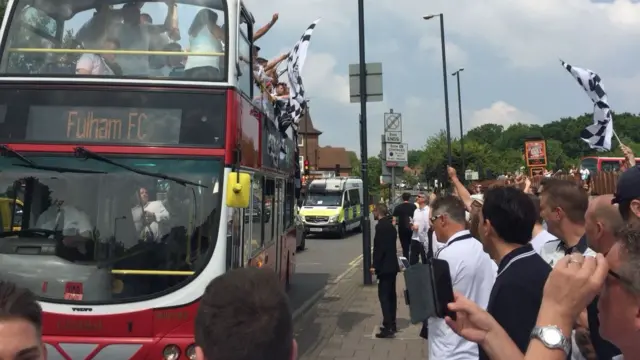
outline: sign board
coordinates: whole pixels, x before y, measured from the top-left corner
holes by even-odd
[[[389,132],[385,132],[385,143],[395,143],[397,144],[402,143],[402,132],[398,131],[387,131]]]
[[[385,132],[392,131],[402,132],[402,115],[399,113],[385,113],[384,116],[384,124],[385,124],[384,128]]]
[[[382,69],[382,63],[366,63],[366,102],[379,102],[383,101]],[[349,64],[349,75],[350,97],[350,103],[360,103],[360,68],[359,64]]]
[[[392,162],[398,163],[397,166],[404,166],[408,161],[408,144],[404,144],[386,143],[386,159],[387,163]]]
[[[389,168],[394,167],[398,167],[398,162],[393,162],[387,161],[385,164],[386,167]]]
[[[533,140],[531,141],[525,141],[525,161],[528,167],[547,167],[547,153],[546,144],[545,140]]]

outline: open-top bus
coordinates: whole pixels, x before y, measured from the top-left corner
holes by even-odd
[[[273,110],[253,81],[252,63],[253,17],[239,0],[189,0],[125,3],[121,0],[10,0],[1,28],[0,100],[0,198],[6,199],[2,218],[18,223],[3,227],[0,237],[0,278],[30,289],[39,297],[43,310],[43,333],[50,359],[193,359],[193,323],[199,299],[210,280],[234,267],[253,266],[273,268],[287,287],[295,269],[294,182],[293,141],[284,141],[285,153],[280,152],[282,137],[273,121]]]
[[[581,168],[588,169],[592,173],[601,171],[608,172],[618,172],[621,168],[621,164],[625,161],[625,157],[604,157],[591,156],[587,157],[583,157],[580,164]],[[640,157],[635,160],[640,163]]]

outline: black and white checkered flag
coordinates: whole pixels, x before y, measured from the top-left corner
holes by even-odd
[[[594,104],[593,115],[593,124],[589,125],[581,132],[580,136],[590,147],[599,151],[610,151],[612,136],[614,135],[612,113],[608,101],[607,95],[602,84],[600,76],[594,72],[590,70],[572,66],[565,62],[560,60],[563,67],[570,72],[585,91]]]
[[[291,126],[294,130],[294,134],[297,134],[299,122],[307,108],[307,101],[305,97],[305,92],[301,75],[301,72],[306,59],[312,33],[320,19],[317,19],[307,28],[302,36],[290,52],[287,58],[287,73],[290,90],[289,97],[278,101],[276,105],[276,116],[280,130],[284,133]]]

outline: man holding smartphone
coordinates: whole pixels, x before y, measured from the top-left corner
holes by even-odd
[[[412,239],[412,218],[417,207],[414,203],[410,202],[411,195],[408,193],[403,193],[402,198],[403,202],[395,207],[393,211],[393,216],[396,220],[396,224],[397,226],[399,239],[402,247],[403,256],[408,259],[410,258],[410,246]]]
[[[456,291],[485,309],[489,301],[490,292],[496,278],[497,266],[484,251],[480,242],[474,238],[466,228],[466,207],[459,198],[449,195],[435,199],[431,205],[431,215],[429,219],[436,238],[440,245],[434,253],[434,258],[444,260],[448,263],[452,287]],[[446,324],[443,318],[433,317],[428,319],[429,360],[477,360],[479,355],[477,345],[462,338],[454,333]],[[452,288],[436,290],[440,294],[451,294]]]
[[[411,221],[411,228],[412,232],[410,254],[410,259],[409,257],[410,264],[417,264],[420,258],[424,264],[426,262],[426,256],[425,247],[427,244],[427,234],[430,227],[430,210],[427,199],[426,194],[420,192],[417,196],[418,207],[414,212]]]

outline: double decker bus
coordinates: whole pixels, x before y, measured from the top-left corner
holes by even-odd
[[[122,359],[194,359],[193,328],[198,301],[210,280],[235,267],[254,266],[274,269],[287,287],[295,270],[294,181],[293,141],[283,139],[273,119],[273,109],[253,80],[253,17],[240,0],[180,0],[129,2],[122,0],[10,0],[0,31],[0,197],[9,205],[0,207],[5,224],[0,235],[0,278],[30,289],[38,296],[43,309],[43,335],[49,359],[81,360]]]
[[[588,169],[592,173],[601,172],[599,171],[608,172],[618,172],[621,168],[621,164],[625,161],[625,157],[604,157],[590,156],[588,157],[583,157],[580,164],[581,168]],[[640,158],[636,158],[636,162],[640,163]]]

